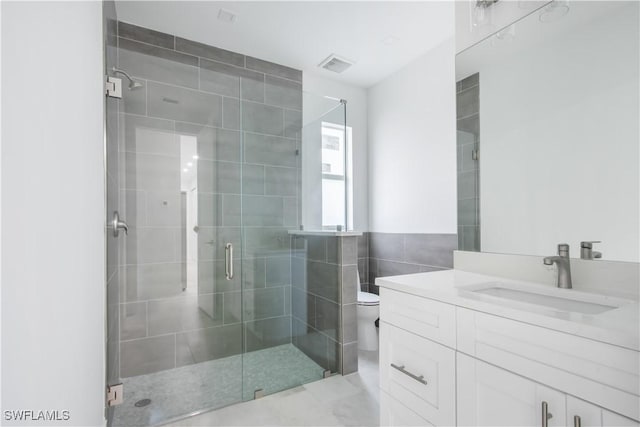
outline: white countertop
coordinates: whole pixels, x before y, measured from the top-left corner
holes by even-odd
[[[380,278],[376,278],[376,285],[387,288],[498,316],[627,348],[640,352],[640,306],[637,300],[625,299],[581,292],[571,289],[560,289],[547,285],[473,273],[457,270],[441,271]],[[512,285],[523,291],[533,291],[559,297],[566,296],[579,297],[586,301],[592,300],[601,304],[603,299],[618,307],[599,314],[586,314],[563,311],[551,308],[473,292],[479,285],[496,282]]]

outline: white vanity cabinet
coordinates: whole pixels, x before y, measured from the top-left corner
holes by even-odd
[[[640,418],[640,359],[637,351],[498,316],[392,289],[381,287],[380,361],[381,425],[492,426],[586,427],[591,426],[640,426],[634,419]]]
[[[457,353],[457,426],[543,426],[543,420],[546,416],[548,426],[589,427],[640,426],[637,422],[575,397],[550,388],[536,382],[461,353]]]
[[[613,426],[620,427],[620,426],[627,427],[640,427],[640,423],[636,421],[630,419],[619,415],[609,411],[602,409],[602,427],[609,427]]]
[[[566,402],[567,406],[566,413],[567,417],[566,424],[569,427],[640,427],[640,423],[607,410],[598,406],[569,395],[568,394]]]
[[[458,352],[457,357],[457,369],[458,373],[457,382],[458,393],[457,398],[457,425],[462,426],[543,426],[543,414],[547,414],[546,420],[548,427],[565,426],[566,421],[565,408],[565,395],[562,393],[515,374]]]
[[[380,388],[424,419],[435,425],[455,425],[455,351],[449,348],[387,323],[380,329]]]

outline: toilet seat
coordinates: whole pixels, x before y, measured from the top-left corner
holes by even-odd
[[[374,294],[372,293],[359,291],[357,297],[357,304],[363,306],[378,306],[379,304],[379,295]]]

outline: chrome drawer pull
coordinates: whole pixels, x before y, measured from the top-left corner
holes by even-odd
[[[545,400],[542,403],[542,415],[541,426],[544,427],[548,427],[548,420],[554,417],[553,416],[548,410],[548,404]]]
[[[581,417],[577,415],[575,416],[574,417],[574,427],[581,427]]]
[[[425,385],[427,385],[428,384],[423,375],[418,376],[409,372],[406,370],[404,365],[400,366],[396,365],[393,363],[391,363],[390,366],[395,369],[406,375],[419,382]]]

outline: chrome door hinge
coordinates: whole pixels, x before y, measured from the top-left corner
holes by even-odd
[[[107,76],[105,84],[105,94],[110,97],[121,99],[122,97],[122,80],[115,77]]]
[[[124,402],[123,383],[107,386],[107,406],[112,407],[110,406],[115,406],[120,404]]]
[[[478,160],[479,158],[479,150],[477,149],[473,149],[472,152],[472,160]]]

